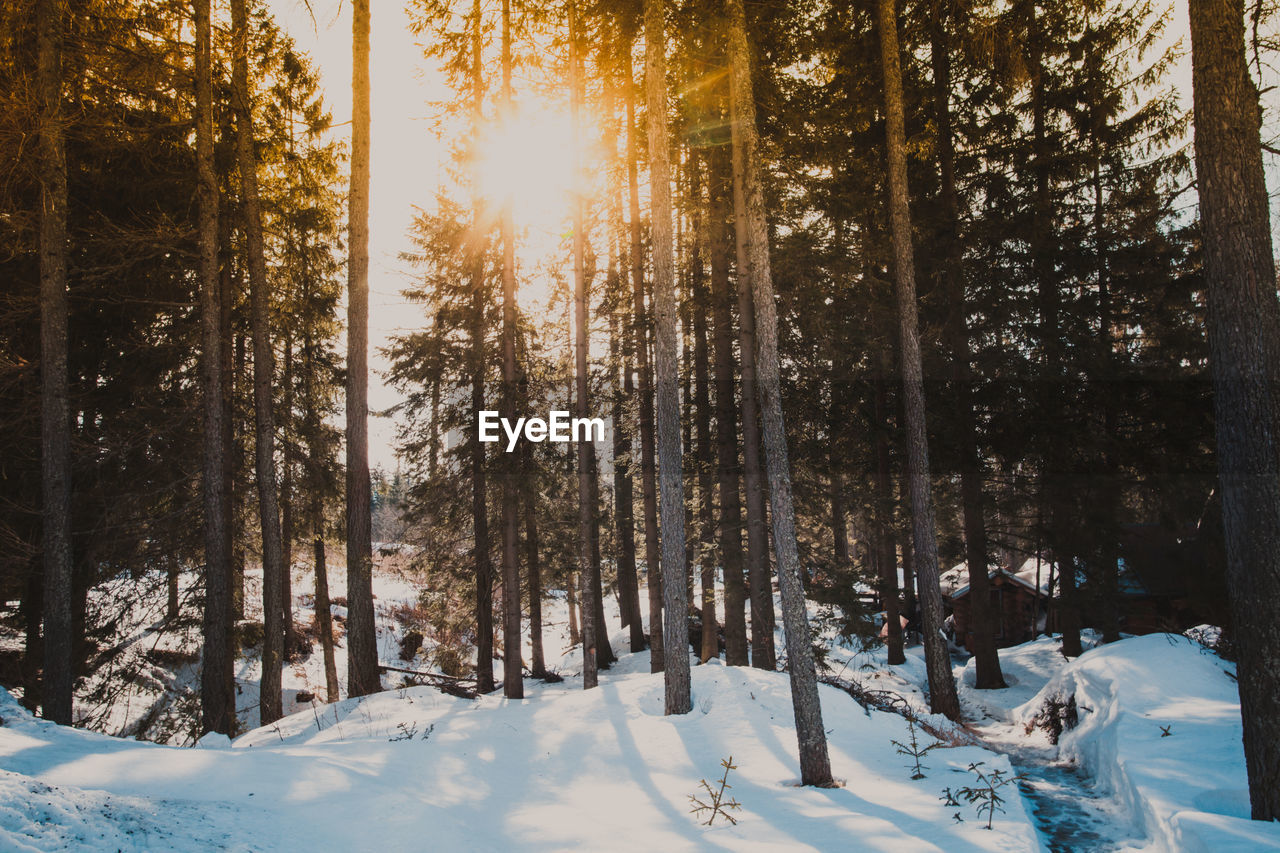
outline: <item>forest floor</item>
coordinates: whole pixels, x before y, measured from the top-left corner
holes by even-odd
[[[1073,850],[1251,850],[1280,848],[1280,834],[1248,821],[1232,666],[1186,640],[1157,635],[1098,648],[1068,665],[1047,639],[1003,652],[1008,690],[974,691],[971,672],[958,668],[962,698],[974,723],[967,731],[925,714],[923,663],[914,653],[903,667],[884,667],[881,651],[856,652],[834,644],[827,663],[843,684],[898,697],[949,742],[924,756],[924,778],[916,780],[894,742],[909,743],[912,731],[903,715],[863,707],[835,687],[820,688],[834,771],[843,786],[826,791],[800,787],[787,675],[716,663],[693,667],[693,712],[680,718],[662,716],[662,676],[649,674],[648,652],[626,654],[625,633],[612,636],[620,661],[601,676],[599,690],[581,690],[579,651],[568,647],[566,607],[550,601],[545,632],[549,666],[565,678],[557,684],[526,680],[526,699],[511,702],[494,693],[472,701],[416,685],[330,705],[298,702],[299,690],[324,694],[319,650],[286,670],[287,718],[229,741],[212,735],[189,749],[49,725],[28,715],[6,692],[0,696],[0,850],[278,850],[841,849],[900,851]],[[399,642],[417,591],[405,578],[387,569],[376,579],[382,660],[409,668],[427,668],[426,659],[399,660]],[[1021,791],[1009,784],[989,832],[971,804],[944,806],[943,790],[977,785],[970,764],[1030,776]],[[716,787],[730,755],[729,792],[742,806],[708,827],[691,811],[691,795],[707,800],[701,779]],[[1051,697],[1075,696],[1079,723],[1051,745],[1043,730],[1026,727]],[[256,724],[256,662],[249,656],[237,673],[242,721]],[[121,725],[156,715],[157,702],[138,699],[99,717]],[[152,656],[174,640],[147,639]],[[300,622],[309,619],[305,596],[298,596]],[[177,673],[173,682],[189,690],[189,674]],[[917,726],[922,745],[934,739]]]

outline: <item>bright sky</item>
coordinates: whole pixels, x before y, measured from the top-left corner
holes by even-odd
[[[397,256],[408,246],[407,234],[415,205],[430,206],[438,187],[448,183],[448,150],[433,132],[430,119],[433,104],[450,96],[441,76],[429,64],[411,31],[404,0],[372,0],[371,36],[372,140],[370,222],[370,330],[371,352],[370,407],[377,411],[397,403],[398,397],[380,378],[387,365],[377,351],[396,332],[418,328],[423,318],[421,307],[407,303],[399,294],[414,274]],[[566,239],[564,187],[569,183],[573,142],[566,116],[540,103],[531,105],[517,121],[517,131],[481,144],[489,167],[481,185],[488,191],[519,183],[516,210],[523,256],[544,257]],[[347,0],[310,0],[315,22],[303,0],[268,0],[276,18],[320,68],[325,97],[341,136],[346,136],[351,114],[351,3]],[[370,425],[370,462],[394,470],[394,424],[388,419],[372,418]],[[545,299],[546,283],[530,281],[532,268],[519,270],[522,306]],[[1184,52],[1189,48],[1185,3],[1178,2],[1167,34],[1170,40],[1181,39]],[[1172,76],[1186,106],[1190,108],[1190,67],[1185,54]],[[1276,157],[1267,157],[1273,193],[1273,230],[1280,222],[1276,205]],[[1277,92],[1266,97],[1274,111],[1277,105]],[[517,79],[516,102],[521,101],[520,83]],[[1187,195],[1185,204],[1194,204],[1194,194]]]
[[[375,0],[371,4],[371,47],[372,132],[370,226],[370,337],[371,347],[370,408],[377,411],[397,403],[400,397],[380,379],[388,363],[376,352],[395,333],[418,328],[423,320],[422,307],[408,303],[399,292],[411,282],[414,271],[397,256],[406,249],[415,206],[431,207],[437,190],[448,183],[449,151],[432,130],[433,105],[451,94],[413,36],[403,0]],[[563,220],[572,165],[572,140],[566,115],[539,102],[520,112],[514,131],[489,137],[479,146],[485,166],[481,186],[487,194],[509,185],[518,185],[515,212],[523,258],[548,255],[565,239]],[[270,0],[270,9],[301,50],[309,53],[320,69],[326,101],[340,134],[346,137],[351,114],[351,3],[340,0],[311,0],[315,21],[303,0]],[[394,469],[394,424],[386,418],[370,419],[370,463]],[[528,308],[546,298],[546,282],[530,282],[532,270],[519,270],[522,285],[521,304]]]
[[[410,269],[397,258],[407,246],[406,234],[413,218],[413,205],[430,201],[442,177],[443,148],[430,130],[427,117],[430,102],[446,95],[440,80],[424,76],[426,64],[410,30],[404,3],[397,0],[372,0],[371,39],[372,136],[370,221],[370,331],[371,351],[370,408],[385,409],[399,400],[395,392],[383,384],[379,375],[387,366],[377,352],[391,334],[416,327],[422,308],[408,304],[399,293],[409,283]],[[302,0],[270,0],[270,8],[301,49],[310,54],[320,67],[326,102],[343,137],[351,117],[351,3],[340,0],[311,0],[315,23]],[[370,463],[394,469],[394,427],[388,418],[370,419]]]

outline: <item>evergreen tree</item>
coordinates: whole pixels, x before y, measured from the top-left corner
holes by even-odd
[[[1259,134],[1256,88],[1249,75],[1245,51],[1242,4],[1230,1],[1193,0],[1189,5],[1192,41],[1196,164],[1204,232],[1209,324],[1229,591],[1240,649],[1239,678],[1252,815],[1255,820],[1280,819],[1280,766],[1272,733],[1280,714],[1280,690],[1274,658],[1280,626],[1271,607],[1278,591],[1277,538],[1280,534],[1280,454],[1275,445],[1276,425],[1280,420],[1280,404],[1275,395],[1280,368],[1280,317]]]
[[[352,140],[348,210],[348,289],[346,427],[346,518],[348,610],[348,689],[352,696],[368,695],[381,689],[373,609],[368,432],[368,276],[370,134],[371,130],[369,65],[370,43],[370,5],[368,0],[353,0]]]

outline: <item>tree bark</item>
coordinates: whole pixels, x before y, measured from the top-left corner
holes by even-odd
[[[24,650],[22,666],[23,707],[34,714],[39,711],[42,690],[41,679],[43,660],[43,639],[41,635],[41,628],[43,613],[43,564],[35,560],[29,560],[27,567],[21,606],[24,632]]]
[[[325,542],[322,535],[316,535],[313,539],[313,550],[315,569],[315,617],[318,625],[326,678],[326,700],[331,703],[339,700],[339,684],[337,671],[332,627],[331,606],[328,589]]]
[[[578,512],[578,560],[581,585],[581,627],[583,646],[583,689],[593,689],[598,682],[597,642],[597,605],[592,540],[595,521],[590,458],[593,447],[588,436],[583,436],[577,446]],[[575,364],[575,415],[580,418],[588,417],[588,288],[584,264],[585,242],[585,202],[580,188],[575,190],[573,200],[573,257],[575,324],[574,350]],[[579,147],[582,75],[576,3],[570,2],[568,9],[569,20],[571,121],[574,126],[574,171],[580,175],[583,166]]]
[[[715,531],[713,499],[714,481],[714,454],[711,435],[710,358],[707,324],[707,312],[710,307],[701,251],[706,240],[706,215],[701,204],[699,159],[691,157],[688,168],[690,179],[690,195],[698,211],[693,222],[689,269],[690,281],[690,306],[694,344],[693,364],[695,451],[698,521],[697,560],[701,593],[702,625],[700,659],[704,663],[710,659],[719,657],[719,628],[716,617],[715,590]]]
[[[566,588],[566,598],[569,611],[569,637],[571,646],[576,646],[581,642],[580,611],[576,593],[578,582],[577,573],[571,573]]]
[[[1255,820],[1280,820],[1280,744],[1274,735],[1280,727],[1280,623],[1274,606],[1280,597],[1280,448],[1277,437],[1280,424],[1280,310],[1269,225],[1268,200],[1260,148],[1258,93],[1247,71],[1241,0],[1193,0],[1189,3],[1193,69],[1196,167],[1204,237],[1204,259],[1208,298],[1208,322],[1229,593],[1234,621],[1233,637],[1239,651],[1238,678],[1252,813]]]
[[[475,543],[473,554],[476,584],[476,668],[477,690],[483,694],[495,690],[493,670],[493,588],[494,574],[491,560],[487,494],[486,454],[477,429],[469,441],[472,493],[472,520]],[[472,303],[470,320],[471,402],[475,416],[486,407],[485,380],[486,299],[484,277],[484,211],[479,189],[479,177],[472,174],[472,224],[467,251]],[[482,71],[482,9],[479,0],[474,0],[471,15],[472,64],[471,68],[473,133],[479,135],[482,119],[483,82]]]
[[[232,605],[229,624],[244,617],[244,574],[245,560],[242,516],[239,511],[241,490],[240,483],[243,459],[238,437],[241,432],[236,406],[237,383],[243,374],[246,361],[243,336],[236,336],[234,322],[234,304],[239,285],[239,276],[233,275],[231,241],[232,234],[230,205],[221,205],[218,219],[217,236],[219,295],[221,350],[224,477],[224,525],[225,549],[230,561]],[[227,127],[223,134],[229,138],[231,131]]]
[[[370,46],[370,0],[353,0],[353,104],[350,191],[348,213],[348,330],[346,430],[346,505],[348,601],[347,641],[348,645],[348,691],[351,696],[364,696],[381,690],[372,587],[371,494],[368,454],[368,352],[369,188],[371,125],[369,64]]]
[[[283,378],[284,388],[284,423],[281,430],[282,435],[281,530],[282,543],[281,600],[281,613],[284,656],[287,661],[296,648],[297,640],[294,630],[292,584],[293,546],[296,534],[295,530],[294,461],[292,452],[293,442],[297,439],[289,433],[294,411],[293,373],[292,369],[293,357],[292,340],[287,337],[285,341]]]
[[[1005,687],[995,640],[995,622],[987,567],[989,562],[985,522],[983,516],[982,475],[973,400],[973,382],[969,360],[970,346],[959,230],[959,206],[955,180],[954,159],[955,155],[950,113],[951,73],[947,23],[942,17],[944,4],[936,3],[932,25],[931,58],[934,74],[934,108],[937,131],[943,242],[942,289],[948,296],[949,311],[946,322],[946,334],[949,338],[961,459],[960,483],[967,566],[969,571],[971,616],[976,673],[975,686],[979,689],[999,689]]]
[[[170,559],[166,565],[166,587],[167,597],[165,623],[172,623],[177,620],[180,615],[180,566],[176,560]]]
[[[639,380],[638,406],[641,441],[641,472],[646,574],[650,622],[649,627],[650,673],[662,672],[664,664],[662,606],[663,602],[656,477],[653,373],[650,359],[647,314],[645,307],[644,256],[640,207],[635,108],[635,84],[630,67],[630,47],[635,34],[626,37],[626,77],[625,98],[627,130],[626,139],[629,198],[630,257],[633,305],[631,328],[632,346],[636,356]]]
[[[518,527],[519,473],[513,456],[506,453],[503,468],[503,549],[502,564],[504,616],[504,695],[509,699],[523,698],[523,673],[521,631],[521,604],[518,550],[519,544]],[[507,198],[501,211],[501,234],[503,246],[503,312],[502,335],[503,359],[503,416],[514,423],[517,393],[516,326],[515,239],[511,199]],[[502,0],[502,107],[504,115],[509,119],[512,113],[511,75],[512,71],[511,42],[510,0]]]
[[[841,437],[847,417],[848,399],[848,361],[842,354],[832,357],[830,367],[827,436],[828,495],[830,506],[833,564],[838,568],[846,568],[850,563],[850,546],[848,534],[848,512],[844,489],[844,474],[845,456]]]
[[[612,649],[603,606],[604,601],[602,559],[600,540],[601,514],[599,509],[602,505],[598,459],[593,442],[588,442],[587,454],[590,492],[591,524],[591,580],[596,618],[596,660],[598,669],[606,669],[616,662],[617,658]]]
[[[742,0],[726,0],[726,11],[729,21],[729,51],[731,67],[731,98],[737,115],[734,124],[741,156],[746,219],[747,275],[750,279],[755,311],[758,355],[757,365],[775,550],[782,603],[789,671],[803,785],[834,786],[816,680],[816,670],[801,578],[793,508],[787,443],[782,410],[777,335],[777,320],[770,263],[769,238],[765,211],[745,15]]]
[[[44,650],[42,715],[47,719],[67,726],[73,722],[73,667],[70,416],[68,382],[67,176],[62,109],[62,57],[64,32],[68,11],[65,0],[39,0],[36,10],[39,117],[38,149],[39,153],[40,210],[39,267],[41,323],[41,422]]]
[[[665,714],[687,714],[692,708],[691,699],[687,625],[688,599],[685,565],[685,529],[679,401],[678,352],[670,161],[666,97],[665,16],[663,0],[644,0],[645,54],[645,83],[648,119],[655,334],[656,422],[660,491],[663,603],[667,618],[663,630]]]
[[[195,0],[196,139],[199,261],[198,268],[201,317],[201,377],[203,412],[203,438],[202,447],[205,568],[205,595],[203,619],[203,655],[201,681],[202,732],[234,733],[236,729],[232,634],[233,606],[229,499],[226,466],[229,427],[224,387],[224,336],[230,336],[230,328],[223,325],[223,290],[219,275],[217,189],[214,161],[212,71],[212,35],[210,0]]]
[[[535,678],[545,678],[547,674],[545,663],[542,629],[542,586],[537,519],[536,488],[533,484],[534,472],[531,443],[524,442],[522,447],[523,477],[526,493],[524,499],[526,567],[528,580],[529,626],[531,641],[530,674]]]
[[[646,642],[640,605],[636,559],[633,461],[634,445],[627,419],[627,401],[636,394],[632,372],[632,348],[630,344],[630,284],[622,257],[626,240],[622,216],[620,167],[615,163],[608,168],[608,212],[609,256],[606,288],[610,304],[610,376],[612,387],[612,444],[614,509],[617,586],[622,627],[629,628],[629,645],[632,652],[642,651]],[[604,71],[605,111],[608,117],[605,126],[604,144],[607,151],[616,152],[619,140],[618,92],[623,74],[630,80],[629,50],[630,40],[620,28],[613,35],[611,55],[601,59],[609,65]]]
[[[1047,37],[1038,24],[1036,0],[1026,2],[1028,57],[1028,73],[1031,81],[1033,197],[1030,240],[1031,266],[1037,289],[1042,374],[1039,379],[1038,402],[1042,421],[1050,430],[1062,420],[1061,391],[1065,377],[1059,320],[1061,298],[1051,242],[1055,229],[1050,171],[1054,154],[1048,136],[1048,110],[1043,63],[1044,41]],[[1063,656],[1076,657],[1082,654],[1079,607],[1076,596],[1074,536],[1067,534],[1071,514],[1067,506],[1064,477],[1066,464],[1062,442],[1050,439],[1045,448],[1041,476],[1042,512],[1054,561],[1059,565],[1061,595],[1058,604]]]
[[[844,492],[843,470],[839,467],[843,464],[843,458],[833,449],[830,456],[829,490],[832,534],[833,555],[835,566],[847,566],[850,562],[850,547],[848,535],[848,520]]]
[[[1120,641],[1119,547],[1117,535],[1123,497],[1116,464],[1111,451],[1111,443],[1117,434],[1115,396],[1104,393],[1094,396],[1102,409],[1101,430],[1102,499],[1098,502],[1105,522],[1094,534],[1101,540],[1094,552],[1100,574],[1099,620],[1102,630],[1102,642],[1109,643]],[[1104,387],[1115,377],[1114,354],[1112,335],[1112,311],[1106,240],[1102,153],[1101,144],[1097,136],[1105,119],[1091,121],[1091,144],[1093,204],[1093,229],[1096,273],[1098,281],[1098,311],[1099,331],[1097,343],[1100,355],[1096,369],[1101,371],[1101,377],[1095,378],[1095,387]],[[1089,45],[1090,64],[1096,63],[1096,49]],[[1101,104],[1094,102],[1090,110],[1101,113]]]
[[[275,426],[273,395],[274,356],[270,338],[270,295],[266,275],[265,252],[253,136],[252,101],[248,72],[248,17],[246,0],[232,0],[233,54],[233,87],[236,118],[237,159],[240,175],[251,308],[255,429],[255,468],[262,546],[264,632],[260,689],[260,720],[264,726],[282,717],[282,667],[283,663],[282,598],[283,560],[274,450]]]
[[[313,528],[312,541],[314,564],[314,616],[322,649],[326,680],[326,701],[338,702],[340,691],[336,662],[326,560],[324,504],[318,486],[323,480],[323,451],[318,434],[320,419],[317,409],[315,385],[316,367],[314,344],[309,328],[303,337],[305,422],[308,427],[308,465],[310,469],[310,481],[313,492],[311,496],[310,521]]]
[[[917,581],[921,602],[926,665],[929,681],[931,710],[958,721],[960,709],[946,644],[942,634],[943,608],[937,560],[934,508],[932,499],[921,357],[918,330],[913,250],[907,184],[903,101],[897,30],[897,14],[894,0],[878,0],[878,17],[886,108],[886,129],[889,170],[890,215],[899,320],[907,452],[907,473],[912,511],[912,534]]]
[[[751,618],[751,665],[756,668],[776,670],[777,662],[774,638],[775,624],[774,603],[768,549],[766,503],[762,472],[762,458],[756,372],[755,313],[748,253],[749,240],[745,190],[745,165],[739,120],[735,100],[730,98],[730,125],[734,143],[732,147],[733,195],[737,275],[736,287],[739,318],[739,349],[741,353],[743,458],[743,478],[746,501],[747,531],[747,565]]]
[[[875,516],[877,528],[877,546],[876,555],[881,603],[886,615],[886,632],[887,664],[892,665],[905,664],[904,641],[900,616],[896,537],[894,531],[894,504],[892,488],[886,379],[878,377],[874,382],[873,397],[875,449],[876,453],[876,493]],[[886,351],[884,359],[884,373],[888,374],[890,360]]]
[[[613,430],[613,466],[617,576],[623,625],[629,628],[629,647],[633,653],[645,649],[645,639],[639,599],[635,547],[634,491],[631,470],[632,440],[624,424],[626,399],[634,394],[630,358],[625,352],[625,343],[616,313],[611,324],[613,358],[616,371],[613,380],[615,385],[612,414]],[[620,291],[616,261],[610,266],[614,293]]]
[[[716,424],[716,457],[719,493],[719,539],[723,570],[726,663],[731,666],[747,666],[749,661],[745,613],[746,593],[741,533],[742,523],[734,382],[733,330],[731,308],[732,295],[729,274],[729,216],[728,189],[730,165],[721,147],[710,157],[710,253]]]

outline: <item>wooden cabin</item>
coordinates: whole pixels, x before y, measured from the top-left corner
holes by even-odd
[[[990,593],[994,611],[998,619],[996,627],[996,643],[998,647],[1013,646],[1033,639],[1038,631],[1043,630],[1046,610],[1047,597],[1036,585],[1034,581],[1000,568],[989,572]],[[966,572],[961,583],[946,592],[945,602],[951,610],[955,644],[970,649],[972,634],[972,601]],[[1047,579],[1047,567],[1042,585]]]

